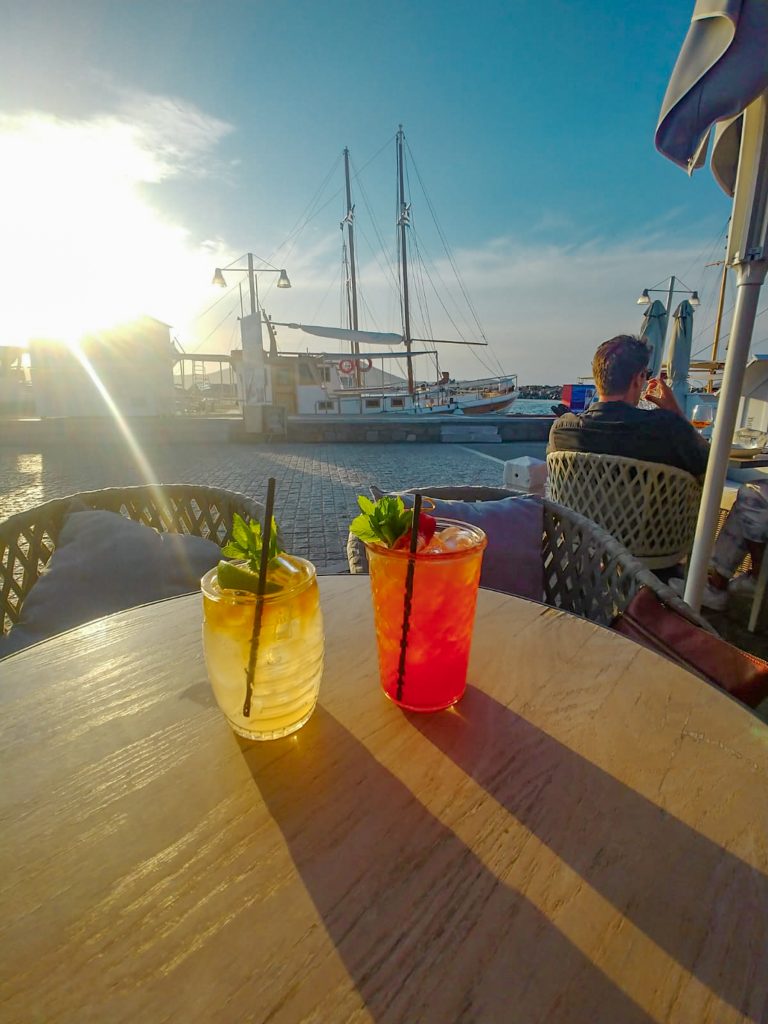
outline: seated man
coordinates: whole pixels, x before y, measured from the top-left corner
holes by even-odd
[[[659,463],[683,469],[697,478],[703,477],[706,470],[709,446],[685,418],[670,388],[662,379],[648,380],[649,347],[638,337],[620,335],[601,344],[595,354],[591,365],[599,399],[581,414],[567,413],[556,419],[550,431],[548,451],[572,451],[612,455]],[[645,399],[655,405],[657,409],[641,409],[636,407],[647,384]]]

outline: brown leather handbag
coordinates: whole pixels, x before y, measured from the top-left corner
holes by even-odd
[[[700,676],[750,707],[755,707],[768,696],[768,662],[744,651],[689,621],[677,611],[663,604],[652,590],[642,586],[626,608],[611,624],[616,631]]]

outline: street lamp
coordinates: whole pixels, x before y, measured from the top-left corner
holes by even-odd
[[[669,321],[672,315],[672,301],[675,293],[681,293],[689,296],[689,304],[697,308],[700,304],[698,292],[687,288],[673,276],[669,280],[668,288],[645,288],[637,300],[637,304],[650,307],[645,317],[643,334],[651,348],[650,366],[653,373],[657,373],[663,358]],[[679,336],[674,335],[668,358],[671,388],[680,406],[685,409],[686,396],[689,392],[688,376],[690,371],[690,348],[691,336],[688,332],[686,340]],[[655,316],[651,303],[651,293],[666,293],[666,302],[664,316]]]
[[[270,266],[260,267],[255,269],[253,264],[254,258],[253,253],[247,253],[248,268],[235,267],[234,263],[239,262],[240,258],[224,268],[216,268],[212,282],[215,286],[226,287],[226,282],[223,271],[247,272],[248,276],[250,295],[250,311],[252,315],[256,315],[259,309],[257,285],[257,273],[278,273],[277,288],[291,288],[291,284],[285,269],[280,269]],[[261,259],[262,264],[267,262]]]
[[[667,296],[666,308],[668,315],[670,311],[674,292],[684,293],[690,295],[690,302],[692,306],[696,307],[700,305],[698,291],[689,289],[684,286],[676,288],[675,284],[682,284],[672,275],[668,289],[658,288],[648,288],[644,289],[636,301],[638,305],[649,305],[652,301],[650,297],[650,292],[666,292]]]
[[[669,288],[645,288],[636,301],[638,305],[649,306],[651,302],[651,293],[665,293],[667,297],[665,305],[666,315],[663,319],[663,327],[661,333],[660,347],[663,353],[669,321],[672,314],[672,302],[674,293],[680,293],[690,295],[690,304],[694,307],[698,307],[700,303],[698,292],[687,288],[673,275],[669,280]]]

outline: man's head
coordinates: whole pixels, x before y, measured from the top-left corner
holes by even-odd
[[[597,350],[592,362],[592,370],[600,401],[623,401],[631,405],[636,405],[646,383],[651,352],[649,346],[642,340],[636,337],[627,335],[619,335],[601,344]]]

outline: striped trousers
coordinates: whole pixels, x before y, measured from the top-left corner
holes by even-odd
[[[741,485],[735,502],[728,514],[722,529],[716,540],[711,563],[716,572],[726,579],[730,579],[748,552],[747,542],[764,543],[768,540],[768,478],[764,481],[750,482]]]

